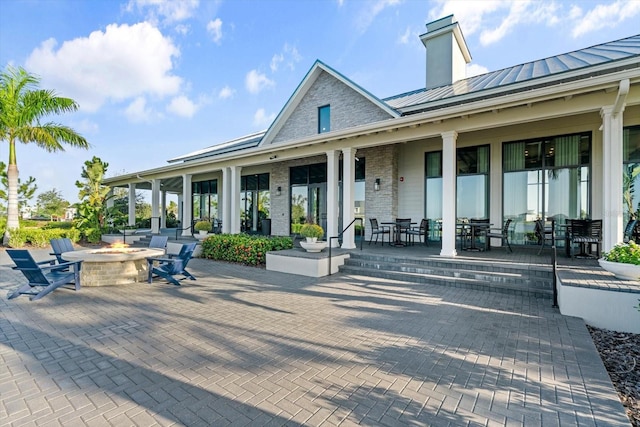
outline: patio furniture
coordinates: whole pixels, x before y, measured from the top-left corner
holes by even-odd
[[[466,227],[463,228],[464,233],[463,238],[468,242],[468,246],[464,247],[463,250],[474,251],[480,251],[489,249],[489,241],[487,235],[490,229],[489,219],[471,219]],[[477,239],[483,237],[484,237],[484,248],[478,247],[477,244]]]
[[[58,264],[41,265],[50,261],[37,263],[30,254],[28,250],[11,249],[7,249],[7,253],[16,265],[13,269],[21,271],[28,281],[13,292],[8,295],[8,299],[14,298],[22,294],[27,295],[31,295],[30,300],[37,300],[45,296],[57,288],[69,283],[74,283],[76,292],[81,288],[80,277],[81,261],[69,262]]]
[[[406,246],[409,239],[409,235],[408,231],[411,229],[412,223],[410,218],[397,218],[395,222],[395,246]],[[405,236],[405,242],[402,241],[402,234],[406,235]]]
[[[623,242],[628,242],[632,240],[638,243],[639,237],[637,227],[638,229],[638,220],[630,219],[626,225],[623,234]]]
[[[487,245],[489,249],[491,248],[490,239],[493,238],[501,239],[501,243],[504,248],[510,252],[513,252],[509,240],[509,229],[512,222],[511,217],[504,222],[503,228],[490,228],[485,234],[487,241]]]
[[[388,243],[391,244],[391,228],[386,225],[379,225],[376,218],[370,218],[371,232],[370,240],[369,241],[369,246],[375,234],[376,238],[375,245],[378,241],[378,236],[382,236],[381,246],[385,245],[384,244],[384,236],[388,234]]]
[[[174,285],[180,286],[180,281],[173,276],[181,275],[184,277],[181,280],[188,278],[193,281],[197,279],[185,269],[192,256],[196,246],[196,243],[183,244],[178,255],[170,255],[166,257],[147,257],[148,271],[148,283],[152,283],[153,276],[155,275],[163,278]]]
[[[595,243],[596,246],[596,257],[599,258],[601,249],[602,237],[602,220],[570,219],[569,248],[569,255],[578,258],[593,258],[592,248]],[[578,243],[580,247],[580,252],[574,256],[572,253],[572,248],[574,243]]]
[[[542,251],[546,241],[550,241],[552,247],[555,242],[554,229],[553,221],[551,221],[551,225],[547,226],[542,219],[535,219],[535,228],[534,232],[540,244],[540,248],[538,252],[538,256]]]
[[[53,252],[50,253],[50,255],[54,255],[59,263],[63,263],[68,262],[61,257],[62,253],[74,251],[74,247],[72,241],[68,238],[57,238],[55,239],[50,239],[50,242]]]
[[[154,248],[161,249],[166,251],[166,249],[168,241],[168,236],[163,236],[155,235],[151,237],[151,240],[149,244],[149,248]]]
[[[415,238],[417,235],[420,242],[420,237],[423,237],[425,245],[429,245],[428,244],[429,223],[428,219],[422,219],[420,223],[419,227],[413,227],[406,231],[407,236],[411,236],[411,240],[412,244],[415,244]]]

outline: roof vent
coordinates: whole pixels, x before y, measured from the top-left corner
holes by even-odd
[[[426,49],[426,89],[453,84],[456,81],[466,78],[466,66],[471,60],[471,56],[455,16],[451,15],[433,22],[426,24],[427,32],[419,36]]]

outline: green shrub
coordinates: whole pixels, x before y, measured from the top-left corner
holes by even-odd
[[[640,245],[636,244],[633,240],[628,243],[621,243],[616,245],[608,252],[603,252],[603,257],[606,261],[639,265],[640,265]]]
[[[202,220],[195,223],[194,228],[197,231],[205,231],[210,232],[212,229],[212,225],[210,221]]]
[[[84,235],[84,238],[90,243],[99,243],[101,240],[102,236],[102,232],[100,228],[87,228],[83,231]]]
[[[302,225],[300,231],[300,235],[304,237],[314,238],[321,238],[324,234],[324,230],[320,225],[309,223]]]
[[[217,235],[211,235],[202,241],[202,257],[210,259],[239,263],[246,265],[258,266],[266,264],[266,253],[270,251],[288,249],[293,247],[292,239],[289,237],[280,237],[252,236],[244,234],[235,235],[227,234],[221,234]]]
[[[19,248],[24,247],[27,241],[27,237],[26,233],[24,229],[9,229],[10,238],[8,243],[10,247],[15,248]]]

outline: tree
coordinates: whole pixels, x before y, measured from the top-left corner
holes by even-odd
[[[64,211],[70,204],[68,201],[64,200],[61,193],[54,188],[54,189],[39,194],[37,198],[38,210],[37,215],[50,216],[54,215],[59,216],[64,216]]]
[[[22,183],[20,179],[18,179],[18,200],[19,210],[22,210],[23,207],[27,205],[28,201],[32,199],[38,188],[35,182],[35,178],[30,176],[26,182]],[[4,201],[8,201],[8,177],[6,169],[6,164],[0,160],[0,180],[2,184],[0,188],[0,200]],[[0,206],[0,212],[3,212],[4,206]]]
[[[73,99],[58,96],[54,91],[39,89],[40,78],[28,72],[22,68],[15,68],[9,65],[0,75],[0,141],[7,141],[9,145],[9,157],[7,174],[8,178],[8,210],[7,227],[4,238],[4,243],[8,242],[10,230],[19,228],[18,185],[18,172],[16,150],[16,142],[33,143],[49,152],[64,151],[63,143],[74,147],[85,148],[90,147],[86,139],[69,127],[56,123],[51,122],[41,123],[41,119],[51,114],[56,115],[63,113],[76,111],[79,106]]]
[[[90,241],[99,241],[101,229],[105,225],[106,203],[110,189],[102,184],[108,165],[99,158],[95,156],[90,161],[86,161],[81,176],[85,181],[76,181],[75,185],[80,189],[78,196],[81,201],[79,206],[78,213],[79,218],[76,225],[81,230]]]

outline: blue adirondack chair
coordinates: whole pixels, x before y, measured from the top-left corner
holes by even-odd
[[[43,265],[35,261],[28,250],[7,249],[8,254],[16,265],[14,269],[22,272],[29,282],[21,286],[16,290],[8,295],[8,299],[14,298],[22,294],[31,295],[30,300],[38,300],[59,287],[71,283],[75,283],[75,290],[77,291],[81,288],[80,277],[81,261],[67,262],[56,264]]]
[[[149,244],[149,248],[152,248],[166,250],[168,240],[168,236],[163,236],[155,235],[151,237],[151,240]]]
[[[74,247],[72,241],[68,238],[58,238],[56,239],[50,239],[50,243],[53,251],[50,255],[54,255],[59,263],[68,262],[61,257],[62,253],[74,251]]]
[[[197,280],[194,276],[185,269],[189,261],[192,257],[197,243],[183,244],[178,255],[170,255],[167,257],[147,257],[148,269],[148,283],[152,283],[152,279],[154,275],[161,277],[175,285],[180,285],[180,281],[173,276],[181,275],[184,276],[181,280],[188,278],[191,280]]]

